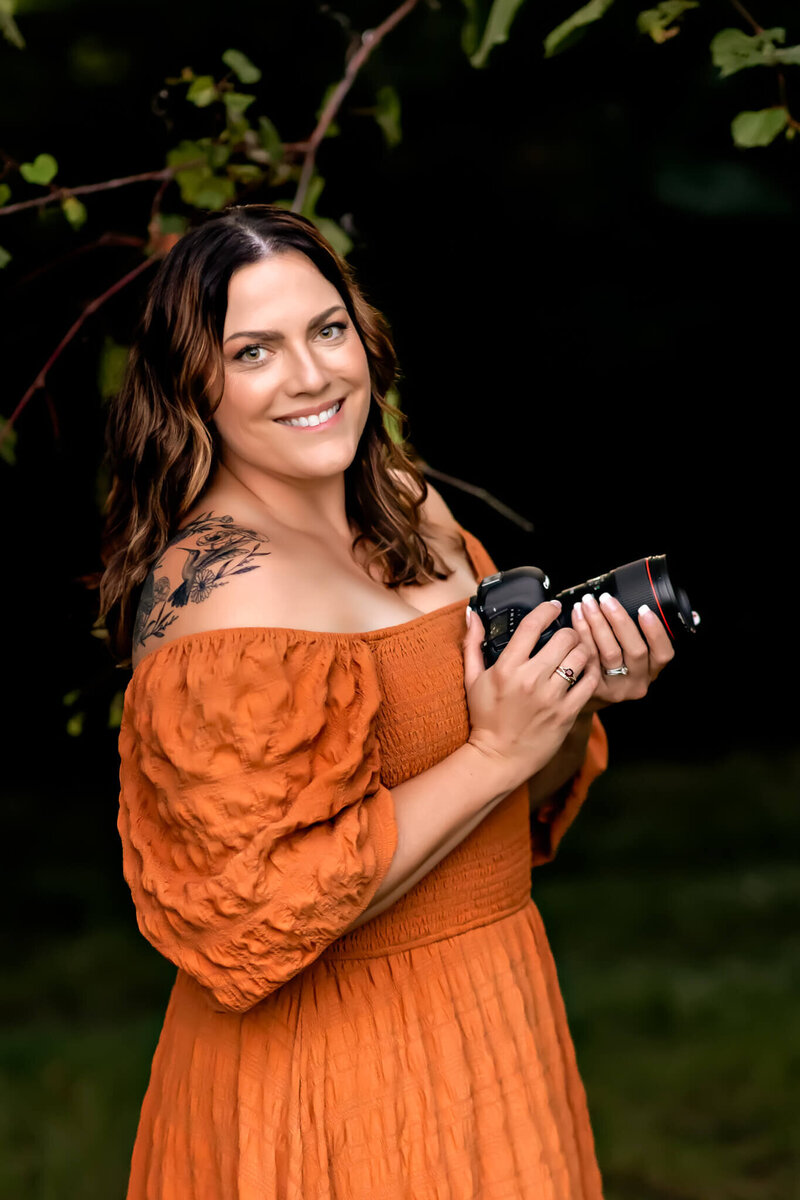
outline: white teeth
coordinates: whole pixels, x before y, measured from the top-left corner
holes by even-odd
[[[280,423],[303,427],[310,426],[316,426],[324,423],[331,419],[339,410],[341,403],[337,401],[332,407],[317,415],[290,419],[278,419],[276,423]]]

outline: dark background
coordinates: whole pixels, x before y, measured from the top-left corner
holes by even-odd
[[[471,68],[459,45],[463,5],[451,0],[411,16],[369,61],[339,119],[341,137],[324,142],[318,166],[328,180],[319,211],[355,226],[351,260],[370,299],[390,317],[403,374],[399,390],[417,452],[435,468],[485,488],[536,524],[531,537],[476,499],[437,483],[458,519],[481,538],[500,568],[533,561],[563,587],[645,554],[665,553],[704,620],[645,702],[607,713],[613,771],[540,886],[596,1116],[610,1196],[716,1199],[796,1195],[797,1161],[775,1144],[731,1165],[726,1155],[671,1182],[675,1142],[686,1134],[659,1120],[649,1089],[627,1091],[620,1127],[648,1103],[657,1130],[652,1178],[620,1154],[601,1081],[608,1079],[612,1049],[597,1050],[594,1018],[583,1019],[583,979],[592,990],[600,972],[626,950],[643,962],[661,932],[661,968],[701,924],[696,960],[708,959],[743,918],[738,908],[715,907],[721,873],[739,866],[762,923],[750,929],[750,947],[771,946],[769,996],[789,997],[787,888],[798,888],[789,849],[795,836],[794,418],[797,325],[794,279],[800,185],[797,142],[742,153],[730,141],[729,120],[740,110],[775,103],[771,71],[746,72],[719,82],[707,52],[712,35],[737,16],[722,2],[688,14],[684,33],[659,48],[634,32],[635,6],[621,2],[574,50],[546,62],[541,39],[571,8],[554,0],[523,6],[508,43],[495,50],[485,72]],[[94,1095],[97,1112],[119,1112],[113,1164],[94,1173],[98,1197],[121,1176],[170,974],[135,934],[116,833],[116,730],[107,726],[108,701],[129,675],[113,668],[103,644],[90,636],[95,601],[77,578],[99,566],[98,468],[105,416],[96,386],[97,360],[105,335],[127,343],[149,275],[86,324],[18,422],[17,465],[0,464],[5,517],[5,749],[9,964],[7,1010],[17,1032],[7,1051],[12,1089],[31,1083],[28,1106],[42,1108],[66,1146],[63,1111]],[[19,16],[29,48],[0,48],[4,148],[20,162],[46,149],[61,165],[59,181],[79,184],[159,168],[165,151],[186,135],[186,109],[167,107],[167,122],[153,110],[159,87],[184,66],[219,71],[219,56],[230,45],[245,51],[264,71],[255,108],[272,118],[285,140],[301,140],[311,129],[324,87],[340,77],[346,38],[341,23],[304,0],[220,5],[146,2],[30,4]],[[143,184],[86,198],[90,221],[70,244],[59,212],[0,218],[0,240],[16,258],[2,275],[6,417],[81,308],[139,261],[138,251],[115,247],[56,261],[107,230],[142,233],[155,185]],[[15,1195],[56,1195],[45,1162],[67,1188],[82,1169],[80,1152],[44,1152],[40,1133],[17,1114],[6,1121],[17,1148]],[[768,1024],[786,1020],[752,994],[739,1012],[725,970],[713,976],[722,1007],[705,1016],[718,1031],[730,1017],[735,1075],[751,1073],[745,1008],[759,1007]],[[376,86],[396,85],[403,104],[403,143],[390,152],[373,120],[357,110],[372,104]],[[764,1097],[788,1112],[786,1096],[773,1078],[741,1104],[741,1127],[782,1128]],[[122,1051],[97,1048],[116,1018],[136,1053],[121,1086],[90,1065]],[[636,994],[630,1012],[639,1015],[654,1003],[654,1036],[674,1048],[681,1041],[662,1002]],[[687,896],[695,884],[704,916],[686,899],[685,925],[666,920],[666,897]],[[67,734],[64,694],[82,688],[81,737]],[[730,1087],[723,1069],[700,1104],[699,1130]],[[392,6],[347,3],[357,29],[379,21]],[[767,25],[789,24],[794,7],[776,0],[757,15]],[[752,878],[785,879],[778,915]],[[58,1029],[92,1030],[94,1041],[59,1040]],[[796,1087],[797,1043],[775,1061],[790,1063]],[[586,907],[597,910],[593,932],[583,929]],[[623,898],[604,869],[633,890]],[[593,957],[614,927],[602,964]],[[172,193],[165,211],[185,211]]]

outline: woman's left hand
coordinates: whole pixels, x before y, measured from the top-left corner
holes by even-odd
[[[640,610],[638,627],[619,602],[605,593],[599,603],[590,595],[574,606],[572,612],[572,625],[591,657],[600,659],[600,680],[593,696],[584,711],[593,711],[628,699],[641,699],[646,695],[650,685],[675,655],[671,640],[660,620],[651,609]],[[608,675],[605,671],[627,666],[627,674]]]

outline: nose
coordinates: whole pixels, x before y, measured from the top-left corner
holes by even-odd
[[[287,355],[287,366],[286,389],[289,394],[296,395],[306,394],[315,395],[323,392],[328,383],[328,376],[323,363],[318,357],[313,348],[307,344],[290,348]]]

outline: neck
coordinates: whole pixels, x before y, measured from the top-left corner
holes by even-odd
[[[350,543],[354,534],[346,512],[344,475],[305,481],[287,480],[250,469],[243,465],[220,462],[211,485],[221,490],[229,497],[278,522],[283,527],[300,533],[339,539]]]

